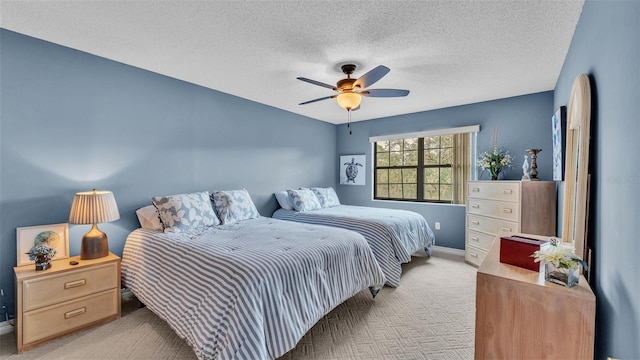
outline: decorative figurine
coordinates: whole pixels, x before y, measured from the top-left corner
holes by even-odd
[[[530,180],[529,171],[529,164],[527,155],[524,155],[524,162],[522,166],[523,173],[522,180]]]
[[[537,178],[537,154],[543,150],[541,149],[527,149],[527,150],[531,155],[531,163],[530,180],[538,181],[541,180]]]

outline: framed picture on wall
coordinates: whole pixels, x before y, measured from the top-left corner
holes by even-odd
[[[340,157],[340,185],[365,185],[365,175],[366,155],[344,155]]]
[[[68,223],[61,223],[59,224],[44,225],[25,227],[19,227],[16,229],[17,241],[17,266],[28,265],[34,264],[29,258],[28,251],[33,247],[39,245],[47,245],[55,249],[56,253],[53,260],[69,258],[69,246]]]
[[[566,106],[561,106],[554,114],[552,118],[552,129],[553,159],[553,181],[563,181],[564,159],[564,152],[566,140],[563,135],[566,130]]]

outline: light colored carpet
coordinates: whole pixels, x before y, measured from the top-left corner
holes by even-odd
[[[367,289],[340,305],[322,319],[303,337],[295,348],[280,359],[287,360],[422,359],[473,359],[475,307],[475,268],[462,262],[459,256],[439,255],[428,260],[423,257],[414,257],[411,263],[404,265],[400,288],[385,287],[374,300]],[[42,359],[196,359],[192,349],[182,340],[161,320],[146,308],[137,309],[137,301],[133,299],[123,302],[123,315],[121,319],[102,326],[65,337],[18,355],[15,346],[15,337],[13,333],[0,336],[0,358],[13,360]]]

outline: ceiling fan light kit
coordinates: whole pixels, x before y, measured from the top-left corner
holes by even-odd
[[[348,111],[355,109],[360,105],[362,99],[360,94],[353,92],[345,92],[338,95],[337,98],[338,105],[347,110]]]

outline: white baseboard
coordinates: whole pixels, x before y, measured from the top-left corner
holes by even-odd
[[[0,322],[0,335],[2,335],[10,333],[14,331],[14,325],[13,327],[10,323],[10,321],[2,321],[4,322]]]
[[[443,254],[459,256],[465,257],[465,252],[464,250],[446,247],[438,246],[434,245],[432,248],[432,254],[436,257],[438,253]]]

